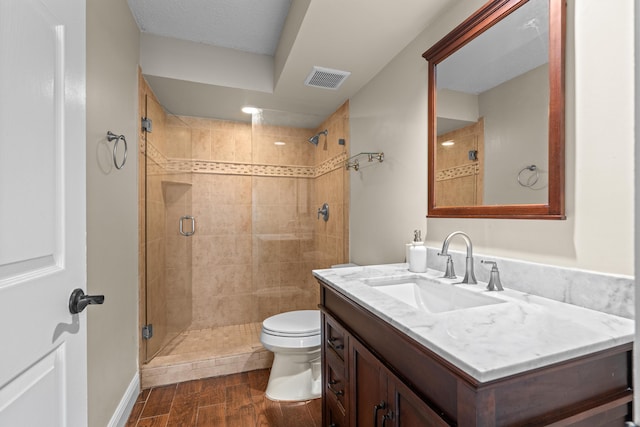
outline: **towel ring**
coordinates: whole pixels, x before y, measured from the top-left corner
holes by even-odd
[[[113,156],[114,166],[119,170],[123,168],[126,162],[127,158],[127,151],[128,149],[126,140],[124,135],[117,135],[108,130],[107,135],[108,141],[115,141],[113,149]],[[117,157],[118,145],[121,139],[124,144],[124,155],[121,163],[118,165]]]
[[[517,176],[518,183],[523,187],[530,188],[538,182],[539,178],[539,171],[536,165],[531,165],[525,167],[521,169]],[[522,174],[527,170],[532,172],[524,183],[522,181]]]

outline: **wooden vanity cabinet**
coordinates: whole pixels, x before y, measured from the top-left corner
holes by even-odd
[[[502,379],[481,383],[379,318],[347,297],[321,282],[323,385],[323,426],[330,427],[381,427],[480,426],[484,427],[511,426],[621,426],[631,418],[632,400],[632,343]]]
[[[356,339],[350,339],[350,356],[350,395],[353,401],[353,410],[350,415],[350,426],[401,426],[442,427],[450,425],[443,420],[423,401],[413,392]]]
[[[436,414],[424,401],[419,398],[376,357],[362,344],[355,339],[334,319],[328,313],[323,313],[323,370],[324,426],[338,427],[343,426],[402,426],[443,427],[449,425]]]

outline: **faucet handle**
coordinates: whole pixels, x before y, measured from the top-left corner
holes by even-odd
[[[447,258],[446,269],[443,278],[453,279],[457,278],[456,274],[455,274],[453,261],[451,255],[443,253],[438,253],[439,256],[446,256]]]
[[[501,283],[499,272],[496,261],[481,260],[481,263],[488,264],[492,265],[492,269],[491,269],[489,282],[486,289],[490,291],[494,291],[495,290],[499,291],[503,291],[504,289]]]

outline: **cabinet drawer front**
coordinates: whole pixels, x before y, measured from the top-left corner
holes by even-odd
[[[326,426],[339,427],[347,427],[348,423],[345,410],[341,408],[339,404],[332,399],[328,399],[325,403],[326,413]]]
[[[342,408],[346,408],[345,397],[347,390],[348,392],[343,369],[336,369],[329,363],[326,364],[327,373],[326,378],[327,378],[325,386],[327,399],[336,400]]]
[[[347,374],[345,367],[345,363],[343,359],[341,359],[337,353],[327,348],[326,354],[326,358],[327,364],[331,366],[331,368],[338,374],[342,376],[340,377],[346,378]]]
[[[345,339],[345,331],[333,321],[328,317],[326,317],[325,339],[325,343],[327,350],[335,352],[340,359],[344,360],[344,356],[346,344]]]

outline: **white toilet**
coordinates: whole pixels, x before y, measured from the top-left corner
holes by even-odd
[[[281,401],[300,401],[318,398],[321,396],[320,323],[320,310],[303,310],[282,313],[270,317],[263,321],[260,341],[266,349],[274,353],[274,359],[266,391],[266,397],[272,400]]]

